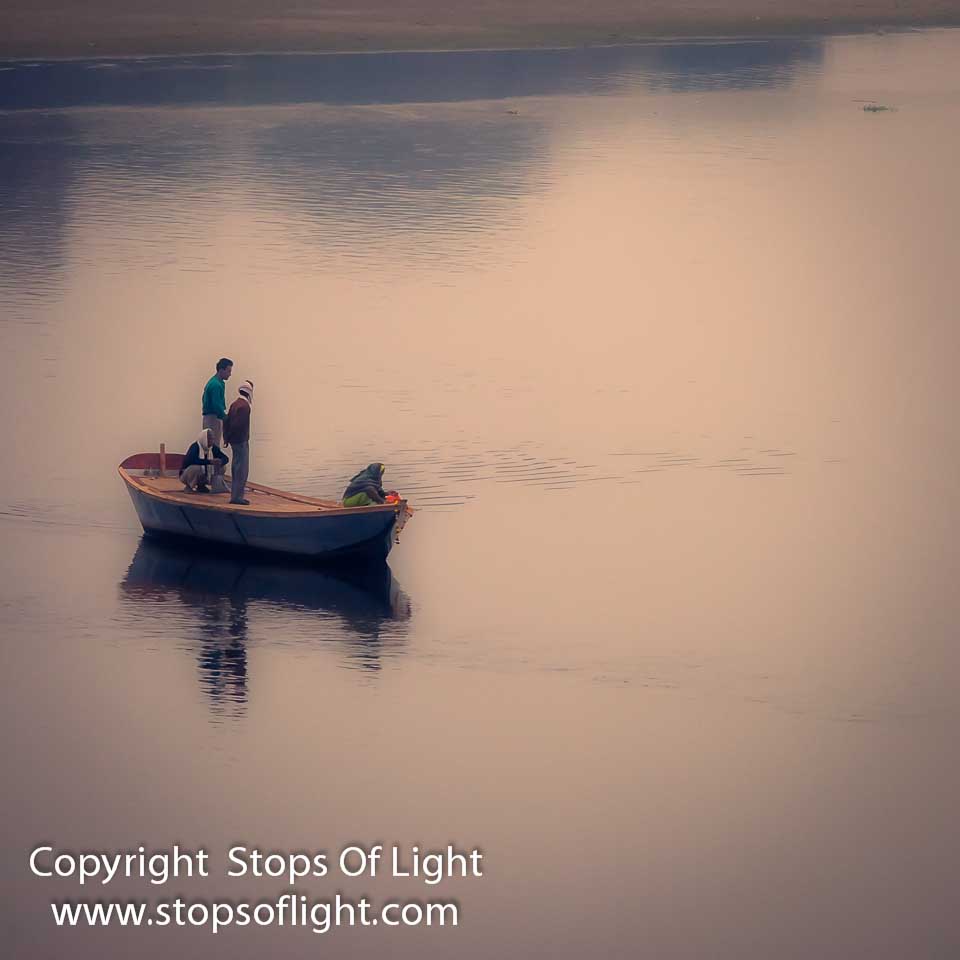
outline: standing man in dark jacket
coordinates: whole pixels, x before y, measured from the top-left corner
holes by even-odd
[[[232,404],[224,422],[224,440],[233,447],[233,461],[230,503],[249,506],[249,501],[244,498],[245,486],[249,471],[249,449],[250,419],[252,406],[253,382],[247,379],[239,388],[239,396]]]
[[[233,361],[227,358],[222,358],[217,362],[215,375],[206,383],[202,396],[202,429],[210,429],[213,433],[215,444],[219,445],[223,442],[222,431],[222,425],[226,415],[225,388],[225,381],[232,375]]]

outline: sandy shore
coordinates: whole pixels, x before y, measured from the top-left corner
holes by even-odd
[[[169,0],[161,5],[152,0],[5,0],[0,16],[0,57],[48,57],[219,52],[445,49],[627,42],[658,37],[841,32],[889,26],[960,24],[960,0],[590,0],[335,0]]]

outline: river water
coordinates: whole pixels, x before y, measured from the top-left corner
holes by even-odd
[[[849,37],[529,52],[0,63],[0,396],[5,460],[0,485],[3,777],[2,941],[19,958],[390,956],[394,957],[943,958],[960,948],[957,906],[958,568],[956,242],[960,148],[960,33],[933,31]],[[313,494],[338,494],[350,474],[375,459],[417,510],[385,568],[335,572],[190,553],[144,542],[115,465],[137,450],[182,449],[197,435],[200,391],[221,354],[256,383],[251,478]],[[459,927],[341,928],[319,936],[295,927],[57,929],[48,904],[66,898],[276,900],[284,881],[222,878],[228,847],[315,851],[375,843],[482,849],[484,875],[428,886],[416,879],[326,877],[296,885],[303,895],[458,901]],[[214,877],[153,888],[136,878],[94,888],[30,874],[29,851],[162,849],[174,844],[211,851]]]

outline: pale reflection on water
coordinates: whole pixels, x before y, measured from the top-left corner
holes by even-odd
[[[271,643],[334,645],[344,666],[369,671],[380,671],[383,659],[402,653],[411,604],[385,564],[325,569],[306,565],[235,556],[212,550],[196,551],[143,539],[121,584],[122,605],[119,614],[133,619],[136,629],[148,624],[159,637],[174,634],[196,658],[201,683],[216,718],[241,715],[249,694],[247,653],[252,631],[267,636]]]
[[[383,950],[393,956],[621,956],[763,958],[947,956],[960,941],[954,893],[956,778],[957,471],[954,280],[960,36],[935,30],[887,36],[573,51],[19,65],[0,73],[0,387],[6,460],[0,479],[0,616],[5,674],[3,771],[12,791],[2,828],[4,936],[17,957],[192,951],[242,958]],[[484,846],[490,876],[442,889],[464,908],[459,930],[343,931],[315,943],[301,931],[193,932],[55,931],[44,886],[24,880],[24,850],[46,837],[73,849],[181,842],[224,849],[239,838],[274,848],[323,847],[360,839]],[[256,480],[334,496],[358,467],[376,458],[418,508],[387,568],[356,575],[191,554],[144,543],[113,466],[131,452],[194,439],[201,386],[224,353],[257,385],[251,470]],[[239,888],[212,881],[195,895],[274,897],[273,885]],[[423,888],[378,880],[343,892],[423,897]]]

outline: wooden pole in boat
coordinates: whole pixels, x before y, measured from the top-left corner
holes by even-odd
[[[159,462],[159,477],[165,477],[166,459],[165,443],[160,443]]]

